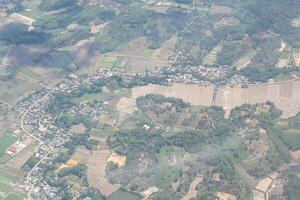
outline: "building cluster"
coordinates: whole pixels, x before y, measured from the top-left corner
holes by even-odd
[[[137,77],[132,75],[123,73],[119,71],[114,71],[107,69],[102,69],[95,74],[90,76],[84,75],[79,76],[71,74],[68,80],[61,82],[50,89],[46,89],[41,91],[37,91],[21,101],[10,110],[10,116],[21,119],[21,125],[20,129],[26,134],[25,138],[33,139],[39,142],[35,149],[34,155],[31,159],[35,159],[37,163],[31,168],[24,180],[24,187],[28,190],[28,194],[31,198],[38,199],[61,199],[60,189],[65,186],[58,184],[49,184],[51,180],[48,176],[48,164],[59,158],[61,152],[66,151],[66,149],[62,144],[70,140],[73,134],[72,129],[64,127],[60,120],[62,115],[75,116],[88,116],[92,121],[96,121],[103,114],[108,114],[109,100],[101,101],[94,101],[90,102],[82,101],[73,104],[62,112],[53,112],[52,106],[59,103],[59,96],[82,92],[83,86],[90,86],[94,84],[98,81],[115,75],[120,76],[127,82]],[[190,66],[179,70],[172,68],[162,68],[155,71],[137,75],[140,77],[146,76],[151,77],[162,78],[170,84],[176,82],[206,85],[212,84],[210,80],[217,80],[226,77],[228,70],[225,68],[206,68],[201,66],[195,67]],[[234,76],[230,83],[240,84],[247,81],[242,77]],[[16,153],[20,145],[15,143],[14,146],[8,149],[11,154]],[[74,197],[81,194],[74,192]],[[53,176],[54,182],[57,177]]]
[[[29,171],[28,175],[24,181],[25,188],[27,189],[30,197],[34,199],[61,199],[60,192],[61,185],[57,185],[57,187],[51,187],[48,183],[49,181],[46,176],[48,169],[46,164],[52,162],[60,156],[60,153],[66,150],[62,144],[70,140],[73,130],[62,127],[59,119],[63,113],[52,113],[50,107],[58,96],[62,94],[69,94],[78,92],[82,85],[92,85],[97,80],[114,75],[113,73],[104,71],[92,76],[82,76],[78,77],[74,75],[70,76],[70,81],[63,82],[58,84],[53,88],[37,92],[19,102],[15,107],[10,110],[11,117],[21,118],[21,130],[26,134],[25,138],[33,139],[39,142],[35,149],[34,156],[31,158],[38,161],[33,168]],[[98,102],[89,103],[82,101],[78,105],[74,105],[67,109],[66,109],[64,114],[72,116],[88,116],[94,118],[98,118],[104,111],[104,103]],[[16,153],[20,145],[16,143],[7,150],[12,154]],[[75,192],[73,195],[80,195]]]

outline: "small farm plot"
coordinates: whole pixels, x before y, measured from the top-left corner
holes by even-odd
[[[13,13],[8,17],[11,19],[15,21],[23,24],[28,26],[32,26],[35,21],[35,19],[33,19],[27,16],[17,13]]]
[[[227,14],[227,15],[231,14],[234,10],[234,8],[228,6],[220,5],[214,5],[212,11],[211,10],[212,14]]]
[[[300,130],[298,129],[286,129],[288,130],[284,130],[282,136],[281,136],[283,140],[287,145],[288,143],[289,148],[292,150],[296,150],[300,148]]]
[[[145,5],[144,7],[147,9],[153,10],[160,13],[166,13],[166,12],[169,8],[171,6],[159,5]]]
[[[221,52],[222,48],[222,46],[220,45],[218,45],[212,49],[203,59],[203,64],[206,65],[214,65],[216,62],[218,53]]]
[[[17,141],[17,138],[16,138],[12,135],[10,133],[6,132],[5,135],[0,138],[0,163],[4,163],[10,159],[10,155],[6,153],[7,149],[15,142]]]
[[[19,149],[20,151],[15,154],[5,165],[6,166],[11,169],[18,171],[20,171],[23,165],[33,156],[35,147],[36,147],[36,143],[32,141],[31,140],[29,144],[22,143],[24,142],[17,143],[10,147],[9,147],[8,151],[14,150],[15,149]]]
[[[73,98],[72,101],[72,102],[76,104],[80,104],[82,102],[86,102],[101,101],[105,101],[109,94],[110,93],[104,92],[98,92],[100,93],[95,93],[87,94],[87,93],[82,96],[77,98]]]
[[[118,57],[114,56],[104,56],[102,61],[101,64],[103,67],[108,68],[113,68],[113,66],[114,68],[116,61],[117,63]]]
[[[77,72],[91,74],[97,72],[100,68],[118,69],[124,72],[132,74],[145,72],[146,70],[150,71],[164,66],[168,66],[169,62],[169,58],[172,54],[175,47],[176,37],[174,36],[168,40],[163,43],[159,49],[153,50],[148,48],[147,40],[142,37],[134,40],[126,44],[121,45],[118,49],[112,52],[100,55],[95,53],[92,49],[93,42],[87,42],[87,44],[82,45],[79,47],[75,47],[70,52],[73,58],[80,68]]]
[[[198,192],[196,188],[197,188],[197,185],[201,183],[203,181],[204,177],[202,175],[198,175],[192,182],[190,185],[188,192],[183,196],[181,200],[188,200],[194,198],[196,198]]]
[[[0,199],[9,200],[21,200],[25,199],[26,195],[25,190],[24,192],[20,191],[14,191],[13,183],[16,182],[17,178],[18,177],[9,176],[5,174],[0,171]]]
[[[289,50],[285,50],[283,51],[282,51],[278,60],[276,67],[281,68],[287,67],[287,66],[291,65],[292,61],[292,52]]]
[[[300,49],[294,49],[293,52],[293,59],[292,57],[293,61],[293,64],[296,66],[300,67]]]
[[[72,162],[83,163],[87,163],[88,161],[88,157],[89,157],[91,153],[90,150],[87,149],[83,146],[79,146],[79,148],[78,146],[74,155],[73,155],[71,159],[74,161]]]
[[[138,200],[142,199],[142,196],[137,194],[121,190],[117,190],[117,191],[111,194],[108,198],[108,200],[121,200],[119,199],[126,200]]]
[[[98,149],[100,150],[93,151],[91,155],[89,157],[87,165],[88,166],[87,175],[89,184],[99,190],[103,195],[107,196],[111,194],[115,191],[121,186],[117,185],[113,185],[107,181],[105,173],[106,162],[109,157],[111,153],[109,150],[105,149]]]
[[[237,67],[237,69],[241,69],[246,67],[251,63],[251,59],[256,55],[256,51],[252,49],[250,50],[244,55],[240,58],[235,61],[233,65]]]
[[[97,139],[99,142],[97,149],[92,151],[87,150],[85,147],[81,146],[77,148],[75,153],[69,161],[61,166],[60,169],[67,168],[71,167],[80,163],[84,163],[87,167],[87,177],[89,185],[99,190],[103,195],[108,196],[114,192],[121,186],[112,184],[107,180],[105,172],[107,161],[111,154],[111,152],[104,141],[94,136],[93,139]],[[120,158],[120,164],[123,164],[125,158]]]
[[[292,20],[292,25],[296,27],[300,27],[300,17],[296,18]]]
[[[24,194],[23,196],[16,193],[11,193],[7,195],[4,199],[5,200],[21,200],[25,199],[25,198]]]
[[[163,43],[160,48],[154,50],[147,48],[147,41],[143,38],[139,38],[130,42],[129,44],[121,46],[119,49],[111,53],[111,55],[118,56],[122,60],[123,64],[118,66],[114,65],[124,70],[127,73],[141,73],[146,71],[151,71],[157,68],[163,67],[164,66],[168,66],[169,62],[169,57],[172,55],[177,39],[174,35],[173,37]]]
[[[126,57],[118,57],[115,63],[114,64],[114,68],[117,68],[122,69],[126,71],[131,60],[130,58]]]

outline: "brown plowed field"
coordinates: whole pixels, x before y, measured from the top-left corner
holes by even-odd
[[[180,98],[184,101],[189,103],[192,105],[196,105],[211,106],[213,98],[214,88],[215,87],[209,86],[201,86],[190,84],[179,84],[175,83],[170,87],[166,86],[154,85],[150,84],[146,86],[137,87],[133,88],[132,93],[133,98],[138,98],[136,97],[142,96],[153,93],[153,94],[157,94],[162,95],[167,97],[171,97]]]
[[[271,83],[256,85],[249,85],[246,89],[239,86],[230,87],[230,86],[219,88],[216,94],[215,105],[221,107],[225,110],[229,110],[238,106],[245,104],[250,104],[263,103],[270,101],[274,103],[276,107],[283,112],[282,118],[287,118],[296,115],[300,110],[300,80],[295,80],[283,82]],[[180,98],[184,101],[194,105],[211,106],[213,101],[214,86],[202,86],[190,84],[182,84],[176,83],[171,86],[154,85],[150,84],[146,86],[136,87],[132,89],[132,96],[135,98],[148,94],[159,94],[168,97]]]

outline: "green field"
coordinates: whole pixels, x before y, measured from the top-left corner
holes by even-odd
[[[11,188],[13,187],[9,184],[15,180],[15,178],[10,176],[6,176],[2,174],[0,174],[0,191],[6,194],[7,193],[11,192],[13,188]]]
[[[98,101],[104,101],[108,94],[109,93],[101,92],[99,93],[85,94],[82,96],[81,97],[72,99],[72,102],[76,104],[80,104],[78,103],[85,101],[89,102]]]
[[[292,20],[292,25],[296,27],[300,27],[300,17],[296,18]]]
[[[146,70],[150,72],[156,70],[156,65],[155,67],[156,63],[152,61],[151,61],[147,64],[146,69]]]
[[[4,200],[23,200],[24,198],[24,197],[19,195],[15,193],[13,193],[9,194],[8,196],[6,196]]]
[[[117,190],[117,191],[110,195],[107,199],[110,200],[138,200],[142,199],[142,197],[136,194],[120,190]]]
[[[177,158],[183,157],[184,155],[184,149],[178,147],[166,146],[162,148],[159,153],[157,157],[158,160],[160,164],[169,164],[168,160],[173,158],[175,156]]]
[[[175,182],[179,179],[181,170],[180,166],[164,166],[156,170],[155,171],[156,183],[154,184],[161,188],[169,188],[173,182]]]
[[[222,47],[221,45],[218,45],[212,49],[203,59],[203,64],[207,65],[211,65],[215,64],[215,61],[216,63],[218,53],[221,51]]]
[[[16,181],[16,178],[11,176],[7,176],[1,173],[0,174],[0,192],[4,193],[4,195],[8,195],[3,199],[6,200],[21,200],[25,198],[25,193],[20,193],[12,192],[13,190],[13,185],[12,187],[11,183]]]
[[[7,133],[2,137],[0,139],[0,157],[1,159],[3,155],[8,147],[17,141],[17,138],[16,138],[10,134],[8,133]]]
[[[296,150],[300,148],[300,130],[296,129],[287,129],[289,130],[284,130],[282,136],[281,136],[284,142],[288,145],[289,149]]]
[[[126,69],[125,70],[127,69],[130,62],[130,58],[126,57],[117,57],[117,60],[115,62],[113,67],[116,68]]]
[[[115,130],[108,128],[106,130],[102,130],[92,129],[90,132],[91,135],[93,136],[100,137],[104,137],[113,136],[116,130]]]
[[[145,57],[146,56],[148,57],[152,56],[152,55],[154,51],[150,49],[144,49],[143,53]]]
[[[101,64],[105,67],[113,68],[114,67],[116,62],[117,62],[118,57],[114,56],[107,56],[106,58],[105,56]]]
[[[11,186],[8,184],[7,184],[0,182],[0,191],[4,193],[7,193],[11,191],[12,190],[12,186]]]
[[[287,74],[279,74],[278,76],[274,77],[274,81],[277,82],[291,80],[293,77],[291,75]]]

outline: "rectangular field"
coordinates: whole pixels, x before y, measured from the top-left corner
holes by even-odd
[[[17,141],[17,138],[16,138],[10,134],[8,133],[7,133],[2,137],[0,139],[0,163],[6,162],[9,157],[8,157],[4,155],[7,148],[15,142]]]
[[[117,191],[111,194],[108,198],[108,200],[121,200],[119,199],[126,200],[140,200],[142,197],[139,195],[132,193],[124,191],[118,190]]]
[[[217,59],[217,56],[220,51],[221,51],[222,47],[221,45],[218,45],[212,49],[203,59],[203,64],[206,65],[214,65]]]

